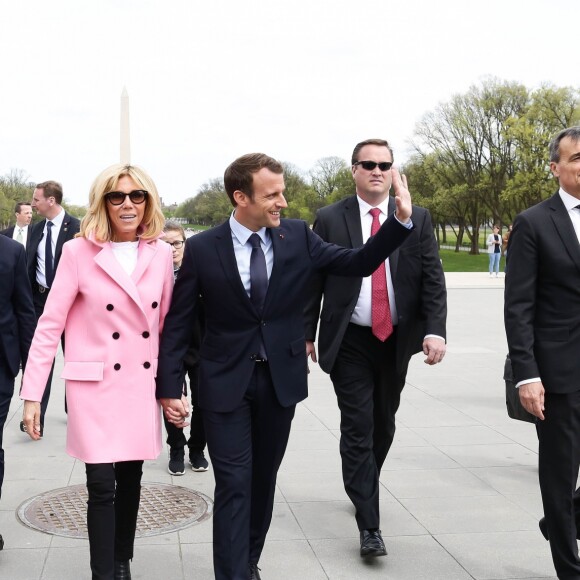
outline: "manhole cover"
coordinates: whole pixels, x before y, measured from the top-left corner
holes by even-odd
[[[137,525],[136,537],[145,537],[174,532],[204,521],[210,517],[213,509],[213,502],[209,497],[197,491],[177,486],[158,483],[143,483]],[[54,535],[78,538],[88,538],[86,522],[87,501],[88,497],[85,484],[81,484],[53,490],[27,500],[20,505],[17,512],[20,520],[28,527]]]

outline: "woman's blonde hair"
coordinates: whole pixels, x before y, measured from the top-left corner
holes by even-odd
[[[134,180],[138,187],[148,192],[143,219],[138,229],[138,233],[141,239],[148,240],[157,238],[163,230],[165,219],[161,209],[161,204],[157,189],[153,181],[143,169],[132,165],[116,164],[107,168],[99,174],[92,184],[89,195],[89,208],[81,223],[79,237],[88,237],[92,233],[97,241],[110,241],[113,234],[107,212],[105,195],[116,189],[119,181],[122,177],[127,176]]]

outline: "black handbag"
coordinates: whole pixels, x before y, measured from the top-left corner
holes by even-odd
[[[537,419],[534,415],[530,413],[522,406],[519,395],[519,392],[515,385],[510,356],[507,354],[504,369],[504,377],[506,392],[506,404],[508,416],[513,419],[533,423],[535,424]]]

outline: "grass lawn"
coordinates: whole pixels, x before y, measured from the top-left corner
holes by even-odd
[[[488,272],[489,260],[487,252],[479,255],[471,255],[467,252],[459,252],[457,253],[452,250],[440,250],[439,253],[442,263],[444,271],[449,272]],[[505,258],[502,257],[500,264],[500,270],[503,270]]]

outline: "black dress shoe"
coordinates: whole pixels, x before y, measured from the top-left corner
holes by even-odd
[[[0,550],[2,550],[4,546],[4,541],[2,536],[0,534]]]
[[[381,535],[380,530],[362,530],[360,533],[360,553],[361,557],[375,557],[388,555]]]
[[[249,580],[261,580],[261,577],[259,572],[260,570],[257,565],[257,563],[253,563],[251,561],[248,565],[249,575]]]
[[[542,534],[546,540],[549,540],[549,537],[547,528],[547,524],[544,516],[539,521],[539,527]]]
[[[549,540],[549,536],[547,527],[547,523],[545,517],[542,517],[538,522],[540,530],[542,534],[547,541]],[[577,530],[577,532],[576,536],[577,540],[580,540],[580,529],[579,522],[576,522]]]
[[[129,560],[125,561],[114,561],[114,580],[131,580],[130,561]]]

